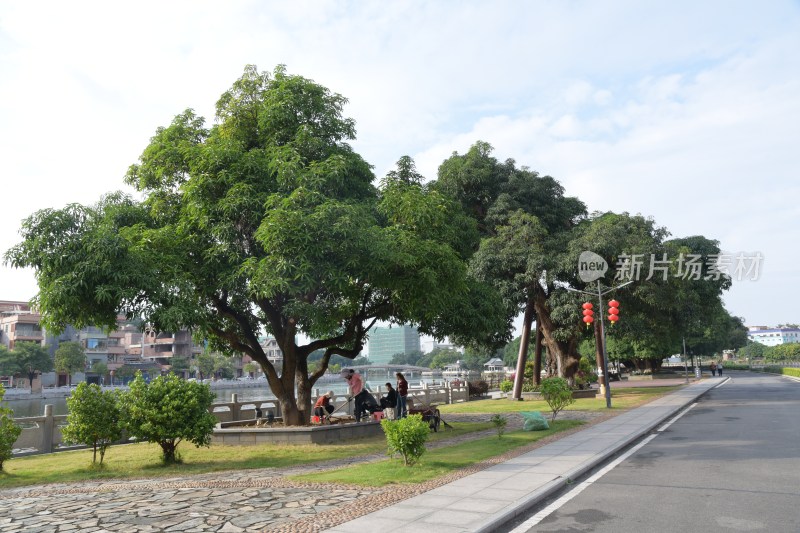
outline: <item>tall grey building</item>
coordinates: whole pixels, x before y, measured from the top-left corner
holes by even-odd
[[[374,364],[388,364],[393,356],[398,353],[409,353],[420,350],[420,338],[416,327],[410,326],[393,326],[389,327],[375,327],[371,329],[368,345],[369,361]]]

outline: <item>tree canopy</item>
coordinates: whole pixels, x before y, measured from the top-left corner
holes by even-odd
[[[489,287],[468,275],[466,261],[479,244],[476,225],[447,194],[420,184],[407,158],[377,188],[370,165],[347,144],[355,135],[354,121],[341,115],[347,99],[312,81],[278,67],[271,74],[250,66],[216,104],[216,123],[210,127],[190,109],[178,114],[169,126],[159,127],[137,163],[131,166],[124,180],[142,195],[141,201],[121,193],[108,194],[95,205],[40,210],[22,223],[22,242],[6,253],[6,261],[16,267],[34,267],[40,291],[33,302],[42,313],[45,326],[56,331],[70,324],[115,326],[117,313],[142,318],[158,330],[191,328],[208,338],[212,350],[245,353],[262,366],[288,424],[309,423],[312,385],[324,373],[333,354],[354,359],[363,348],[369,328],[378,322],[417,324],[419,331],[438,337],[504,342],[507,329],[499,300]],[[269,362],[257,338],[265,332],[275,337],[284,355],[280,369]],[[325,351],[319,365],[310,373],[307,356],[316,350]],[[314,340],[298,346],[299,332]]]
[[[22,341],[16,343],[13,350],[7,350],[4,346],[0,347],[0,374],[14,376],[28,376],[30,387],[37,374],[53,371],[53,361],[46,349],[42,347],[39,343],[31,341]]]

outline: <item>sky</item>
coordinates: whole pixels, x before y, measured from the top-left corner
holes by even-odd
[[[189,107],[212,123],[216,99],[239,77],[248,63],[270,72],[279,64],[350,99],[344,113],[356,120],[358,134],[352,144],[381,178],[403,154],[413,156],[422,175],[435,180],[438,165],[453,152],[465,153],[478,139],[490,143],[498,160],[508,158],[558,180],[593,211],[629,212],[651,217],[675,237],[701,235],[718,240],[726,257],[763,258],[748,265],[759,270],[735,282],[724,298],[729,311],[753,326],[800,322],[800,246],[797,227],[800,216],[800,2],[707,1],[703,2],[462,1],[357,2],[353,1],[231,2],[0,2],[0,248],[2,254],[19,241],[20,221],[40,209],[95,203],[103,193],[125,189],[122,179],[157,129]],[[0,300],[28,300],[38,292],[32,270],[0,267]]]

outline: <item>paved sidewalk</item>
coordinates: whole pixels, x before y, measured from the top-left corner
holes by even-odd
[[[711,378],[695,383],[673,393],[510,460],[457,480],[430,491],[326,530],[330,533],[362,533],[366,531],[391,531],[395,533],[434,531],[438,533],[473,532],[490,532],[562,489],[566,484],[591,470],[651,431],[700,396],[729,378]]]

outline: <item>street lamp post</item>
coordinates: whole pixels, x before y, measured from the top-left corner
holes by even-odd
[[[598,308],[600,316],[601,349],[603,364],[601,371],[603,375],[603,381],[605,385],[605,391],[606,407],[611,409],[611,396],[609,375],[608,368],[608,356],[606,348],[606,343],[604,323],[603,296],[609,293],[634,282],[631,280],[615,287],[610,287],[604,290],[599,278],[597,281],[597,292],[590,292],[567,287],[565,288],[568,290],[589,295],[598,299]]]

